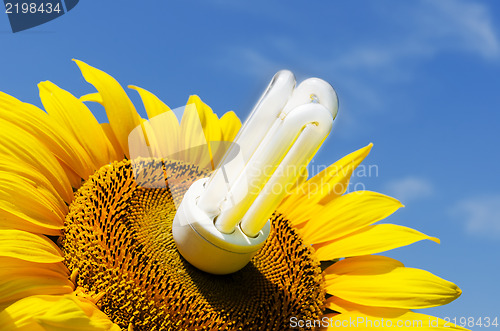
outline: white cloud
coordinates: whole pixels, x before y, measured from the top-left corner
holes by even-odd
[[[500,41],[495,31],[490,10],[483,4],[460,0],[423,0],[407,6],[399,7],[400,13],[389,12],[385,18],[388,24],[395,29],[392,33],[384,36],[374,44],[366,42],[346,50],[343,56],[332,59],[330,67],[358,69],[364,70],[372,68],[385,70],[389,67],[394,66],[395,62],[407,60],[425,59],[446,51],[466,51],[490,59],[494,58],[498,59],[500,55]]]
[[[229,63],[233,66],[234,71],[245,74],[254,76],[257,75],[263,75],[267,78],[269,74],[273,74],[282,68],[280,66],[277,62],[273,61],[257,50],[246,47],[238,47],[236,48],[232,48],[227,51],[230,56],[230,59],[224,59],[218,63],[225,65]]]
[[[500,53],[500,43],[496,34],[492,22],[491,15],[488,9],[484,4],[467,1],[446,0],[436,1],[426,0],[424,3],[431,9],[434,14],[429,17],[427,16],[423,23],[430,23],[425,25],[425,32],[430,39],[439,39],[444,40],[449,39],[449,43],[444,44],[449,47],[457,46],[463,49],[473,51],[485,57],[497,57]]]
[[[424,0],[406,8],[403,18],[407,19],[404,25],[410,29],[403,33],[395,33],[393,39],[381,46],[359,50],[345,58],[354,65],[377,66],[388,64],[401,59],[413,57],[428,57],[446,51],[468,51],[487,58],[493,58],[500,55],[500,42],[496,34],[489,9],[484,4],[455,0]]]
[[[270,53],[265,55],[262,49],[257,50],[246,45],[230,45],[231,63],[237,61],[240,68],[243,63],[246,68],[259,68],[259,70],[245,70],[249,73],[256,74],[263,71],[261,65],[264,64],[264,68],[276,67],[276,61],[269,59],[269,54],[273,53],[292,60],[300,67],[316,69],[320,72],[350,77],[354,73],[365,73],[366,69],[375,70],[378,77],[381,71],[384,76],[398,80],[407,78],[408,73],[402,72],[397,64],[402,61],[416,61],[428,58],[443,52],[467,51],[488,59],[500,59],[500,41],[496,33],[489,8],[485,4],[463,0],[423,0],[416,2],[406,2],[387,11],[376,12],[372,15],[379,15],[378,20],[383,20],[391,32],[382,31],[368,39],[356,38],[353,42],[342,44],[342,53],[337,49],[303,48],[301,41],[280,36],[275,36],[263,41]]]
[[[454,208],[452,212],[454,216],[462,217],[465,221],[465,229],[468,234],[490,237],[500,238],[500,195],[490,196],[469,198],[459,202]]]
[[[291,69],[300,78],[316,75],[332,83],[339,93],[342,108],[350,106],[353,110],[355,120],[350,120],[352,125],[340,134],[347,136],[355,134],[358,129],[367,129],[360,118],[367,114],[369,119],[376,114],[386,114],[394,109],[391,104],[396,87],[403,83],[411,83],[422,64],[439,55],[453,57],[460,53],[469,53],[482,60],[491,61],[500,61],[500,40],[495,27],[492,14],[487,2],[473,2],[469,0],[421,0],[410,2],[394,2],[390,8],[374,6],[368,24],[375,22],[385,22],[380,28],[376,27],[366,36],[362,34],[349,35],[350,29],[346,29],[341,43],[337,44],[335,36],[325,33],[320,40],[312,40],[304,47],[305,40],[290,34],[269,33],[264,37],[260,36],[258,41],[253,40],[227,45],[226,57],[217,59],[216,64],[227,69],[265,81],[280,69]],[[398,108],[398,116],[405,116],[405,111],[414,111],[410,106],[408,110]],[[293,18],[294,13],[287,13]],[[339,115],[344,116],[345,110]]]
[[[424,178],[414,177],[413,176],[396,180],[389,182],[386,186],[387,192],[392,196],[400,200],[404,203],[408,203],[408,201],[420,199],[428,197],[432,195],[434,191],[432,183],[428,180]]]

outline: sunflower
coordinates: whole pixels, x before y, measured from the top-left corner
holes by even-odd
[[[399,261],[375,254],[426,239],[439,241],[413,229],[391,224],[375,224],[403,206],[396,199],[370,191],[345,192],[352,173],[370,152],[371,144],[346,156],[315,176],[297,186],[282,202],[272,217],[271,232],[266,243],[245,268],[233,274],[221,276],[204,273],[193,267],[180,256],[172,238],[171,227],[177,204],[191,184],[197,179],[208,176],[223,146],[207,143],[206,151],[192,150],[194,123],[200,123],[205,142],[233,140],[242,125],[236,115],[230,111],[220,118],[196,96],[190,96],[180,123],[170,109],[151,92],[131,85],[140,94],[150,121],[141,118],[119,83],[107,74],[80,61],[76,62],[85,78],[98,92],[77,98],[50,82],[39,83],[40,95],[45,111],[5,94],[0,94],[0,328],[4,330],[268,330],[334,328],[339,327],[365,329],[389,327],[388,323],[403,323],[407,329],[460,329],[441,320],[411,310],[444,305],[462,294],[457,286],[426,271],[405,267]],[[147,155],[141,158],[131,157],[129,136],[137,127],[144,137]],[[97,102],[105,108],[109,123],[98,123],[84,102]],[[163,116],[162,126],[154,125],[152,118]],[[158,154],[154,150],[168,150],[167,154]],[[353,320],[364,324],[352,325]]]

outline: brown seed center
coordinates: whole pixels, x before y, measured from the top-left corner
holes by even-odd
[[[287,221],[278,215],[273,215],[271,233],[265,245],[245,268],[233,274],[222,276],[211,275],[194,268],[179,255],[171,234],[171,224],[176,211],[174,201],[179,202],[186,190],[195,179],[208,175],[194,166],[179,162],[157,160],[152,162],[142,161],[136,164],[145,176],[140,182],[157,174],[168,177],[169,188],[148,188],[140,187],[134,177],[130,161],[117,162],[99,170],[78,191],[66,219],[64,234],[60,241],[68,268],[72,270],[79,270],[77,285],[85,292],[92,295],[105,293],[100,302],[101,308],[112,320],[125,329],[131,322],[136,330],[283,330],[289,328],[291,316],[300,319],[316,319],[321,318],[325,295],[319,262],[314,258],[311,248],[304,245],[301,239]]]

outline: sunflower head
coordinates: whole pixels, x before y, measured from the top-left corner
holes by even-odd
[[[0,288],[0,329],[5,330],[203,330],[268,330],[333,328],[349,320],[421,322],[447,331],[446,322],[411,310],[443,305],[457,298],[462,293],[456,285],[423,270],[405,267],[401,262],[375,254],[426,239],[439,241],[413,229],[391,224],[377,224],[403,205],[395,199],[370,191],[346,192],[347,184],[354,170],[370,152],[371,144],[344,157],[312,178],[299,171],[294,185],[276,204],[260,204],[274,209],[263,219],[269,219],[269,236],[247,265],[237,272],[225,275],[209,274],[193,266],[179,253],[172,234],[173,220],[185,194],[198,179],[209,177],[234,140],[242,124],[233,112],[218,116],[196,96],[190,97],[182,115],[178,116],[152,93],[133,86],[143,99],[149,121],[140,117],[124,90],[111,76],[80,61],[76,61],[85,78],[98,92],[78,98],[48,81],[39,84],[44,111],[0,92]],[[104,106],[109,123],[98,123],[87,107],[85,102],[97,102]],[[145,140],[137,156],[129,138],[134,132]],[[321,102],[321,94],[311,99]],[[204,148],[195,149],[200,140]],[[253,226],[243,227],[250,233]],[[215,140],[226,144],[213,145]],[[328,325],[320,324],[326,318]]]
[[[139,187],[134,179],[130,161],[121,161],[102,169],[88,179],[78,192],[66,219],[63,236],[60,242],[69,270],[78,270],[75,282],[80,291],[100,298],[99,304],[102,311],[112,318],[114,322],[123,327],[133,324],[135,330],[189,329],[203,326],[207,331],[227,328],[252,329],[280,329],[293,315],[305,318],[320,318],[323,309],[325,294],[319,261],[314,257],[312,248],[305,245],[298,234],[284,218],[278,215],[273,216],[273,226],[270,236],[261,250],[243,270],[230,275],[220,276],[208,274],[194,267],[179,254],[172,236],[172,222],[176,212],[174,196],[183,194],[194,178],[204,174],[195,166],[175,161],[164,161],[163,170],[172,178],[185,178],[185,187],[179,186],[174,190]],[[144,160],[143,165],[147,172],[153,164]]]

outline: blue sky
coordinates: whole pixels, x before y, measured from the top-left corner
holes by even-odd
[[[134,84],[152,91],[173,108],[183,105],[190,94],[198,94],[219,114],[232,109],[244,119],[274,73],[283,67],[294,71],[298,79],[315,76],[325,79],[335,87],[340,99],[340,109],[333,131],[315,160],[316,165],[329,164],[344,155],[371,142],[375,145],[364,165],[375,165],[379,171],[368,177],[358,176],[353,182],[367,189],[386,193],[400,199],[407,206],[389,218],[387,222],[405,225],[440,238],[442,243],[423,242],[385,253],[403,261],[407,266],[423,268],[458,284],[464,292],[461,298],[448,306],[424,311],[439,317],[499,316],[500,287],[498,283],[500,238],[500,176],[498,171],[500,134],[500,3],[496,1],[448,0],[399,1],[395,0],[363,1],[229,1],[81,1],[72,11],[53,21],[36,28],[15,34],[10,32],[7,15],[0,13],[0,90],[40,106],[36,84],[44,80],[50,80],[77,95],[94,91],[83,79],[71,58],[80,59],[111,74],[124,85]],[[131,99],[141,108],[140,101],[134,91],[130,91]],[[102,110],[95,108],[98,118],[103,119]]]

